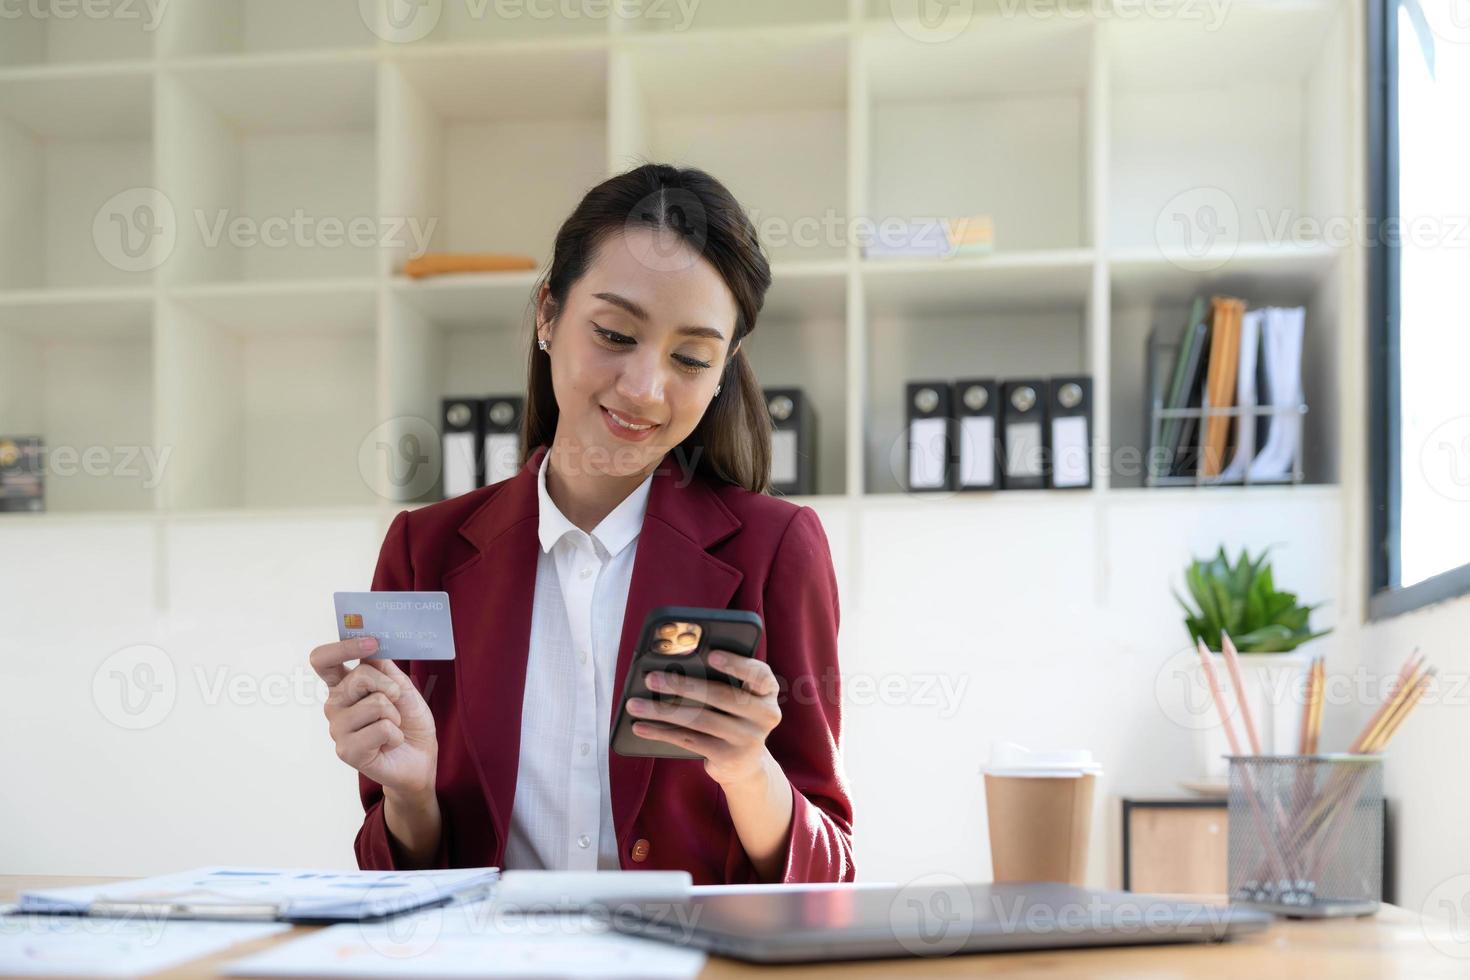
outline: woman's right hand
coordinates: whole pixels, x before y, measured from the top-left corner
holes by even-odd
[[[324,710],[339,759],[404,799],[420,800],[434,795],[437,765],[437,740],[433,716],[426,702],[407,675],[391,660],[362,660],[377,649],[377,640],[368,636],[326,644],[311,650],[310,665],[329,687]],[[361,660],[349,670],[343,665],[350,660]]]

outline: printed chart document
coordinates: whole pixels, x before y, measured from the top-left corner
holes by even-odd
[[[0,975],[32,977],[64,976],[135,977],[156,973],[226,949],[234,945],[291,929],[286,923],[203,922],[153,919],[142,917],[107,919],[71,916],[13,914],[0,916]]]
[[[687,980],[699,974],[707,959],[702,951],[617,933],[601,917],[579,914],[522,914],[496,905],[495,901],[480,901],[413,913],[410,917],[377,923],[335,925],[224,965],[224,975],[247,977],[464,978],[645,978],[649,980]]]
[[[18,911],[25,913],[65,913],[98,916],[142,916],[193,919],[306,921],[356,921],[394,914],[445,901],[452,897],[485,894],[500,876],[497,868],[458,869],[442,871],[378,871],[205,867],[189,871],[129,881],[26,891],[18,897]]]

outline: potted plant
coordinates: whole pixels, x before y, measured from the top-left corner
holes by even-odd
[[[1228,634],[1240,655],[1241,673],[1263,753],[1295,753],[1303,689],[1311,658],[1300,646],[1331,631],[1311,629],[1310,614],[1321,605],[1301,605],[1296,593],[1277,589],[1267,548],[1254,560],[1244,548],[1232,565],[1222,546],[1213,558],[1192,560],[1185,570],[1185,581],[1193,604],[1174,592],[1184,611],[1190,646],[1200,637],[1211,652],[1216,672],[1233,719],[1239,716],[1235,695],[1222,653],[1222,634]],[[1221,781],[1229,767],[1223,755],[1230,750],[1196,655],[1191,702],[1207,706],[1207,715],[1197,727],[1206,781]],[[1244,740],[1244,726],[1233,720],[1238,735]]]

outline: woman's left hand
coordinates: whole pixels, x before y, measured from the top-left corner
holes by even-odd
[[[662,671],[650,672],[645,679],[650,689],[659,694],[672,694],[693,704],[672,705],[643,698],[629,699],[629,710],[637,719],[632,729],[638,736],[682,746],[704,757],[707,773],[725,788],[770,771],[777,764],[766,748],[765,739],[783,717],[777,702],[779,685],[768,664],[753,658],[714,650],[709,655],[709,665],[739,682],[738,688],[719,680],[707,680]]]

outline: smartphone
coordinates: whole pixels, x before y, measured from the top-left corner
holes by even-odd
[[[626,680],[612,734],[611,747],[622,756],[696,759],[701,757],[687,749],[666,742],[644,738],[633,733],[632,724],[639,719],[627,710],[629,698],[638,697],[675,704],[691,703],[675,695],[651,691],[646,684],[646,675],[655,670],[738,685],[735,679],[710,667],[707,660],[708,651],[716,649],[747,657],[754,655],[763,632],[763,621],[759,615],[751,611],[673,606],[653,608],[644,621]]]

